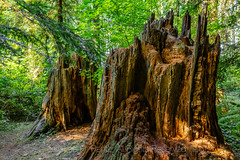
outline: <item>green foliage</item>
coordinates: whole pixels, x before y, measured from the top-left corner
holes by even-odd
[[[45,94],[46,88],[47,72],[41,72],[41,68],[37,67],[30,63],[31,55],[27,55],[29,56],[20,59],[14,56],[13,61],[9,61],[4,64],[0,64],[0,86],[1,90],[0,95],[0,108],[4,115],[7,119],[16,120],[33,120],[37,117],[41,107],[42,100]]]
[[[128,0],[97,0],[91,1],[85,0],[81,3],[75,7],[76,11],[73,15],[76,20],[76,24],[70,26],[75,29],[75,31],[83,36],[83,37],[93,39],[99,47],[102,52],[108,53],[112,49],[118,47],[127,47],[133,43],[134,36],[140,37],[140,34],[143,28],[143,24],[147,21],[151,13],[150,8],[148,1]]]
[[[54,45],[52,47],[56,48],[59,55],[64,55],[64,57],[70,59],[72,53],[77,53],[93,61],[97,64],[98,60],[102,57],[101,53],[98,51],[93,42],[93,41],[85,39],[75,33],[63,23],[60,23],[53,19],[44,15],[50,11],[51,7],[45,4],[32,2],[34,3],[29,4],[24,1],[20,0],[14,0],[18,6],[14,6],[13,10],[18,12],[24,19],[29,20],[33,23],[37,24],[40,29],[46,34],[49,34],[48,38],[50,38]],[[2,47],[5,51],[8,50],[11,52],[15,52],[18,51],[14,48],[14,44],[18,45],[21,47],[29,48],[29,46],[24,45],[24,43],[30,41],[32,45],[34,41],[32,40],[30,35],[22,29],[22,30],[15,27],[10,27],[2,26],[1,29],[1,39],[0,39],[3,43]],[[43,42],[39,41],[38,45],[39,44],[44,47],[48,45]],[[36,46],[37,52],[40,52],[42,48]],[[21,38],[21,41],[17,41],[20,37],[24,37],[25,39]]]
[[[230,144],[235,151],[240,151],[240,106],[240,100],[239,102],[240,96],[239,91],[237,92],[229,92],[221,98],[221,103],[217,105],[217,107],[218,121],[222,131],[225,139],[228,144]]]
[[[15,1],[19,6],[24,16],[28,17],[30,16],[34,18],[39,24],[42,29],[48,32],[52,36],[58,50],[58,53],[70,58],[69,54],[76,53],[80,54],[93,61],[96,63],[99,58],[101,58],[101,54],[95,47],[94,43],[90,40],[84,39],[80,36],[74,33],[70,28],[66,27],[66,25],[62,23],[57,22],[57,21],[45,16],[45,14],[49,7],[46,5],[38,3],[27,4],[26,2],[19,0],[15,0]],[[45,10],[43,9],[47,6]]]
[[[0,48],[1,46],[0,54],[1,52],[0,58],[3,60],[3,57],[6,57],[8,52],[9,53],[16,55],[22,52],[20,48],[27,48],[27,42],[30,41],[34,42],[38,39],[32,35],[29,35],[29,34],[15,27],[0,25]],[[2,62],[4,61],[0,61],[0,63],[4,63]],[[1,21],[1,16],[0,19]]]
[[[103,68],[99,68],[93,73],[91,73],[90,70],[82,69],[79,71],[79,73],[81,76],[85,76],[87,78],[91,79],[96,83],[94,84],[99,85],[100,83],[100,81],[102,77],[103,72]]]
[[[240,44],[236,44],[238,43],[232,45],[228,45],[224,48],[223,49],[220,59],[218,71],[218,79],[219,77],[218,86],[220,87],[226,91],[229,91],[240,90],[240,53],[240,48],[238,47]]]
[[[5,115],[5,112],[4,111],[0,109],[0,131],[5,130],[6,130],[8,120]]]

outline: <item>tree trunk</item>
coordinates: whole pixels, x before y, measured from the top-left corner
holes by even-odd
[[[27,136],[28,138],[32,135],[37,135],[40,133],[45,132],[51,128],[56,126],[60,129],[66,130],[70,127],[75,125],[79,125],[85,122],[89,122],[93,120],[95,116],[97,100],[97,87],[94,82],[94,81],[87,77],[87,75],[80,75],[80,71],[84,69],[89,70],[91,75],[95,70],[95,68],[89,64],[89,62],[83,60],[80,56],[76,54],[72,58],[75,63],[77,67],[71,66],[67,68],[64,67],[65,62],[64,62],[63,58],[59,58],[59,60],[55,70],[51,72],[48,81],[48,90],[46,95],[44,98],[42,106],[42,110],[38,118],[35,122],[33,127]]]
[[[216,96],[216,85],[217,68],[220,51],[220,38],[218,35],[214,44],[209,44],[207,33],[207,7],[205,4],[202,15],[198,17],[197,33],[195,43],[191,38],[190,30],[191,22],[191,18],[187,11],[183,19],[182,32],[178,37],[178,31],[173,26],[173,13],[172,11],[167,14],[166,19],[162,18],[154,21],[154,15],[153,13],[144,28],[142,35],[142,40],[135,38],[133,45],[128,48],[120,48],[115,50],[109,55],[102,82],[95,120],[94,121],[85,146],[80,155],[79,159],[132,159],[136,160],[141,159],[205,159],[217,158],[229,159],[233,158],[233,154],[224,144],[224,140],[220,129],[218,125],[215,102]]]
[[[58,21],[59,23],[63,23],[63,1],[61,0],[59,0],[57,1],[58,5],[57,3],[58,7]]]

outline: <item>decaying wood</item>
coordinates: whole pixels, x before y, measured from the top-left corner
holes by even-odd
[[[54,71],[51,72],[48,81],[48,90],[42,104],[42,110],[40,114],[38,119],[36,120],[32,129],[27,136],[36,135],[49,129],[56,126],[60,129],[66,130],[70,127],[75,125],[79,125],[85,122],[88,122],[93,120],[95,116],[97,99],[97,89],[94,81],[89,78],[86,78],[86,75],[80,75],[81,70],[90,70],[90,75],[95,71],[95,67],[89,65],[89,62],[83,60],[80,56],[75,54],[72,59],[76,63],[76,67],[70,66],[66,66],[63,58],[59,58],[59,60]]]
[[[198,19],[197,33],[195,43],[191,38],[191,17],[187,11],[183,19],[182,32],[179,36],[177,29],[173,27],[173,11],[169,12],[166,17],[159,20],[154,20],[155,16],[153,13],[144,28],[141,41],[136,37],[133,44],[128,48],[120,48],[115,50],[109,55],[104,73],[98,102],[96,116],[92,128],[85,146],[78,159],[117,159],[188,159],[209,159],[213,158],[232,159],[234,154],[225,146],[223,137],[217,121],[215,101],[217,64],[219,59],[220,49],[220,37],[217,35],[215,43],[209,45],[209,40],[207,34],[207,6],[205,5],[202,14]]]

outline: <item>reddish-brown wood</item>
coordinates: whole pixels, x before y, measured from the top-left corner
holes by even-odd
[[[52,71],[49,77],[48,82],[48,90],[46,95],[43,100],[42,109],[38,119],[36,120],[32,129],[29,133],[27,137],[38,134],[44,132],[52,127],[56,126],[61,129],[67,130],[70,126],[79,125],[85,122],[89,122],[93,120],[95,116],[97,99],[97,88],[93,80],[80,74],[80,70],[86,69],[92,71],[90,74],[94,72],[94,66],[90,66],[88,62],[83,60],[80,56],[75,54],[72,59],[76,64],[77,67],[70,66],[66,66],[63,58],[59,58],[59,60],[54,71]]]
[[[233,155],[231,151],[226,148],[222,134],[217,121],[215,101],[216,97],[216,79],[217,67],[220,51],[220,37],[217,35],[215,43],[209,44],[207,33],[207,6],[206,4],[201,15],[198,19],[197,33],[195,43],[191,38],[191,18],[187,11],[183,19],[182,32],[178,37],[178,30],[173,27],[173,13],[172,11],[167,14],[166,19],[162,18],[154,21],[155,17],[153,13],[144,28],[141,41],[135,37],[134,44],[127,48],[120,48],[115,50],[109,55],[102,82],[95,120],[92,125],[92,128],[85,146],[78,159],[117,159],[188,159],[209,159],[213,158],[232,159]]]

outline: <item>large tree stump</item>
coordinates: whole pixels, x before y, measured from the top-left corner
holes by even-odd
[[[144,28],[142,35],[142,40],[135,38],[133,45],[128,48],[120,48],[115,50],[109,55],[102,82],[97,108],[96,116],[84,148],[80,154],[79,159],[132,159],[136,160],[141,159],[208,159],[212,158],[233,159],[232,151],[227,149],[220,129],[218,125],[215,102],[216,96],[216,86],[217,69],[220,51],[220,36],[216,37],[215,43],[209,45],[209,40],[207,34],[207,6],[206,4],[201,16],[198,17],[197,33],[195,43],[191,38],[191,18],[187,11],[184,17],[182,25],[182,32],[178,37],[178,31],[173,26],[173,11],[169,12],[166,17],[154,21],[155,17],[153,13]]]
[[[32,128],[27,137],[41,133],[46,131],[53,127],[57,126],[59,129],[63,129],[65,130],[72,126],[81,124],[85,122],[89,122],[93,120],[95,116],[96,109],[97,103],[97,87],[94,81],[84,75],[80,74],[81,70],[90,70],[90,74],[93,74],[95,70],[95,67],[90,65],[90,63],[86,61],[81,57],[75,53],[72,58],[76,65],[76,67],[72,66],[69,67],[64,61],[63,58],[60,57],[55,70],[51,72],[48,81],[48,90],[42,104],[42,110],[38,118],[35,122]]]

